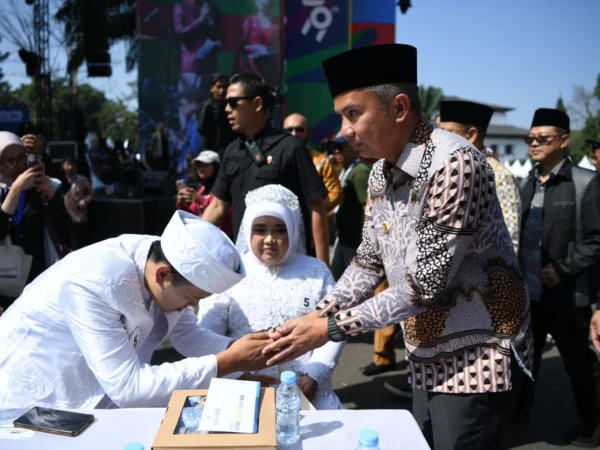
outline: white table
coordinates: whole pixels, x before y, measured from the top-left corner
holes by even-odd
[[[310,450],[355,449],[358,445],[358,435],[361,429],[369,428],[375,430],[380,434],[380,450],[425,450],[429,448],[412,415],[407,410],[341,410],[337,411],[301,411],[301,442],[286,449],[293,450]],[[155,409],[135,409],[89,410],[79,412],[93,414],[96,418],[95,422],[80,436],[72,438],[38,432],[28,441],[9,440],[0,439],[0,450],[121,450],[129,442],[142,442],[146,450],[150,450],[155,436],[164,415],[165,409]]]

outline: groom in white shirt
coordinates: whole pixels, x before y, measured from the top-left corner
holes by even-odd
[[[214,293],[224,292],[243,278],[245,273],[242,261],[232,242],[218,229],[194,215],[178,211],[167,226],[161,238],[151,236],[125,235],[96,244],[73,253],[41,274],[0,318],[0,408],[24,408],[32,406],[79,409],[109,406],[111,402],[120,407],[165,407],[173,390],[207,388],[212,377],[265,368],[266,359],[260,352],[271,341],[266,333],[253,333],[235,341],[201,328],[192,308],[202,299]],[[167,335],[185,359],[172,364],[149,365],[152,353]]]

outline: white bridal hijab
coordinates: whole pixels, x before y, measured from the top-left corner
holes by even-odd
[[[279,264],[286,263],[296,255],[306,254],[306,248],[304,236],[304,227],[298,197],[288,189],[280,185],[268,185],[249,192],[246,196],[246,210],[241,224],[240,231],[236,245],[242,257],[247,253],[254,255],[251,248],[251,241],[252,225],[255,219],[265,216],[275,217],[285,222],[289,238],[289,248],[286,254]]]

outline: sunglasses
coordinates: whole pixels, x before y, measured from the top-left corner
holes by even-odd
[[[241,96],[239,97],[230,97],[225,100],[226,102],[230,107],[230,108],[234,109],[237,107],[240,100],[250,100],[254,98],[255,97],[245,96]]]
[[[8,158],[0,160],[0,165],[11,168],[13,168],[22,163],[26,161],[27,155],[26,157],[26,153],[23,153],[15,158]]]
[[[556,137],[563,136],[561,133],[560,135],[556,134],[558,135],[542,136],[528,136],[524,138],[524,141],[529,145],[533,144],[536,140],[540,145],[543,145],[551,143]]]
[[[295,132],[298,133],[303,133],[307,130],[306,129],[305,127],[288,127],[284,129],[286,132],[291,133]]]

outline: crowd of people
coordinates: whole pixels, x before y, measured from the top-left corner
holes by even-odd
[[[172,390],[206,387],[213,376],[225,376],[274,384],[281,370],[296,370],[301,391],[319,409],[343,408],[332,387],[331,377],[349,336],[375,331],[374,361],[361,370],[369,377],[395,368],[394,340],[401,325],[408,364],[408,377],[386,385],[390,392],[413,399],[413,415],[432,449],[502,449],[502,435],[509,420],[528,423],[547,335],[552,335],[569,375],[580,423],[565,439],[572,445],[589,448],[600,445],[594,367],[598,359],[589,344],[589,335],[600,352],[600,313],[591,316],[600,288],[600,175],[575,166],[569,157],[570,119],[564,111],[542,108],[535,111],[526,141],[535,167],[524,181],[516,180],[484,143],[493,110],[484,104],[443,100],[435,125],[421,117],[417,83],[417,50],[410,45],[392,44],[353,49],[322,62],[336,112],[341,116],[341,132],[312,149],[309,120],[298,112],[290,112],[279,129],[269,119],[277,98],[263,78],[251,73],[211,77],[210,99],[190,111],[183,104],[182,113],[196,118],[193,131],[201,136],[205,147],[185,154],[186,169],[173,178],[176,211],[161,237],[125,235],[87,246],[87,207],[95,196],[110,195],[115,185],[137,186],[140,170],[172,170],[165,127],[159,126],[143,157],[119,141],[109,150],[98,138],[90,138],[88,154],[91,180],[77,171],[77,162],[66,158],[61,176],[45,173],[43,160],[30,160],[30,155],[44,155],[39,137],[0,132],[0,237],[31,257],[22,295],[3,296],[0,341],[0,410],[40,406],[69,408],[166,406]],[[183,360],[151,367],[151,354],[168,335]],[[78,251],[69,252],[56,227],[66,215],[75,226],[68,239]],[[600,167],[600,142],[594,142],[594,160]],[[380,61],[402,61],[382,68]]]

